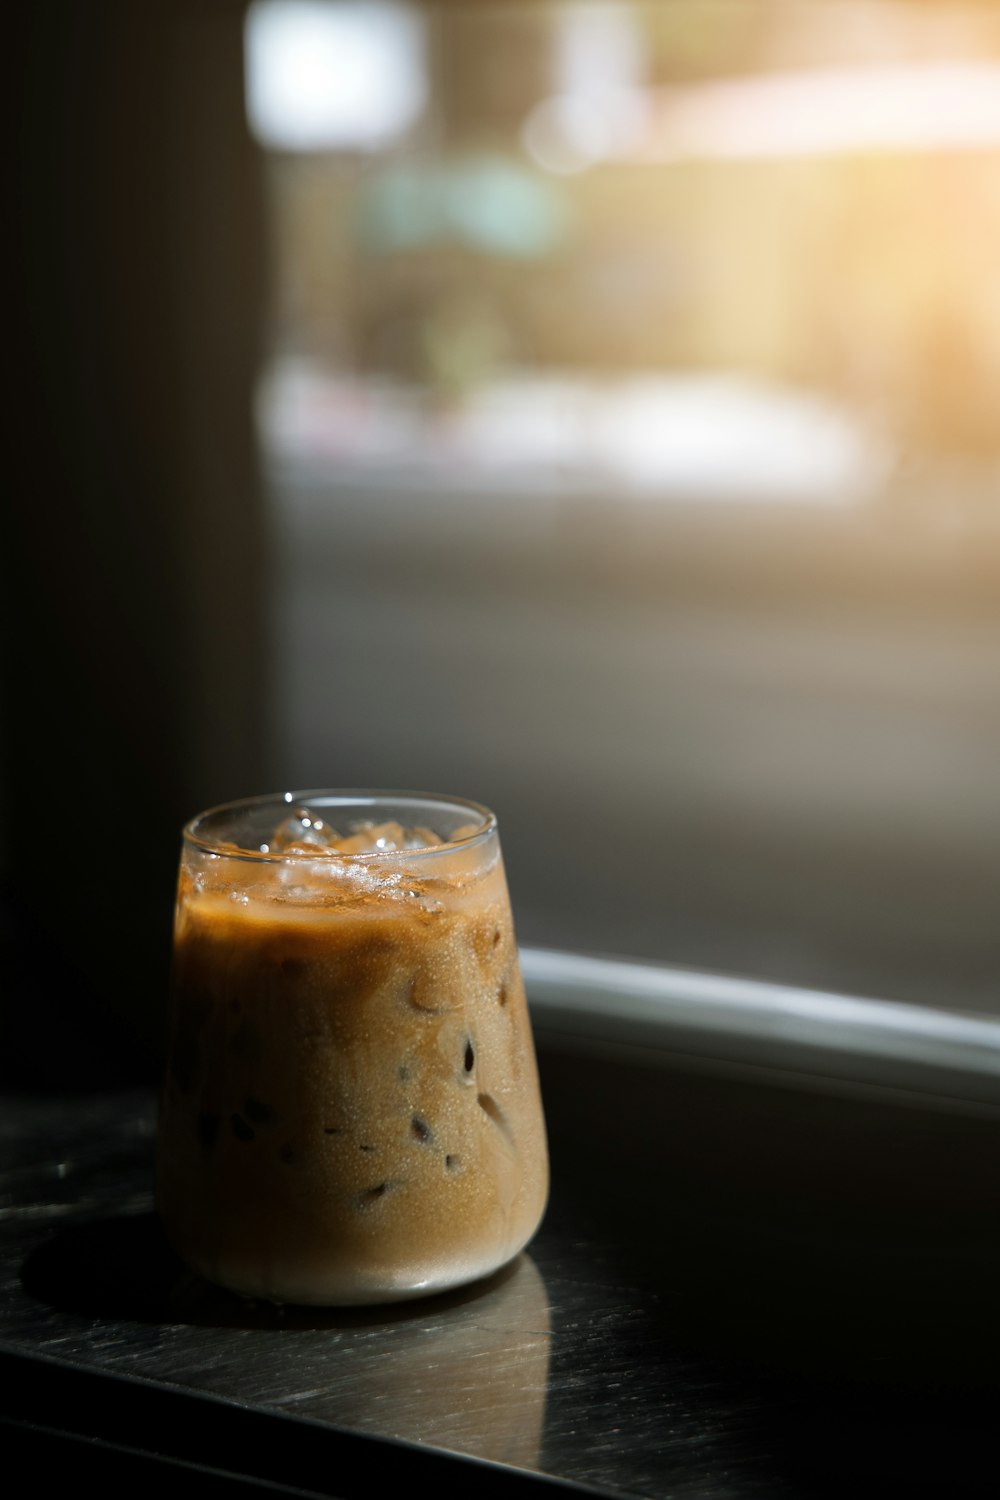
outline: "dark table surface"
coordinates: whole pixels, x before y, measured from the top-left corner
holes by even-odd
[[[928,1482],[949,1495],[987,1493],[998,1415],[1000,1124],[995,1111],[745,1069],[733,1071],[684,1059],[574,1046],[540,1031],[540,1057],[553,1160],[553,1195],[544,1225],[527,1253],[489,1282],[459,1293],[379,1310],[278,1309],[233,1298],[188,1274],[166,1246],[151,1207],[156,1100],[148,1090],[53,1098],[9,1096],[0,1115],[0,1347],[6,1443],[25,1450],[36,1477],[98,1477],[106,1494],[132,1492],[152,1469],[181,1464],[192,1492],[351,1495],[422,1477],[446,1493],[560,1487],[662,1497],[845,1495],[873,1486],[892,1495]]]

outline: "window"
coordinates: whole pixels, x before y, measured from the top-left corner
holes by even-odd
[[[471,795],[498,809],[521,939],[973,1009],[995,1008],[1000,771],[1000,22],[990,7],[886,0],[440,5],[254,0],[247,17],[248,108],[266,163],[274,287],[257,403],[276,555],[274,738],[286,785],[416,786]]]

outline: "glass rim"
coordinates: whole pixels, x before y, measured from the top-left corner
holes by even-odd
[[[181,842],[213,856],[264,863],[287,863],[307,861],[360,862],[421,859],[473,848],[485,842],[498,831],[496,815],[484,805],[455,795],[414,791],[379,789],[316,789],[269,793],[220,803],[201,811],[183,825]],[[241,847],[221,838],[207,836],[203,827],[207,820],[226,814],[234,816],[272,805],[276,811],[301,805],[344,806],[362,810],[388,803],[411,803],[416,808],[445,807],[470,813],[479,826],[461,838],[443,839],[440,843],[405,849],[377,849],[349,852],[315,850],[275,851]]]

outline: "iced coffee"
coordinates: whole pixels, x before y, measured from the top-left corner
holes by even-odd
[[[488,1275],[516,1255],[537,1229],[547,1196],[547,1155],[535,1059],[493,815],[472,804],[433,798],[316,794],[233,805],[201,816],[185,830],[176,919],[170,1037],[162,1098],[157,1193],[160,1214],[182,1259],[209,1280],[248,1296],[299,1303],[346,1304],[394,1300],[442,1290]]]

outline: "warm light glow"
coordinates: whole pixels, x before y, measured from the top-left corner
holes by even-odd
[[[1000,65],[956,63],[842,68],[738,79],[673,88],[611,93],[602,101],[591,95],[564,95],[542,102],[526,120],[523,135],[525,146],[540,166],[555,172],[579,171],[600,161],[637,160],[656,162],[702,158],[767,158],[812,157],[870,151],[923,151],[1000,148]]]
[[[703,504],[764,504],[848,508],[865,502],[880,489],[892,460],[892,448],[849,412],[826,399],[737,375],[641,376],[604,382],[563,376],[513,376],[470,393],[443,425],[413,388],[333,377],[319,368],[292,362],[274,371],[261,392],[260,421],[267,451],[322,473],[334,462],[339,476],[380,478],[401,490],[428,486],[439,493],[496,494],[528,481],[542,490],[580,493],[610,482],[618,494],[653,503],[678,499]]]
[[[635,139],[647,112],[643,104],[643,95],[638,91],[617,91],[594,98],[587,95],[565,94],[542,101],[530,114],[523,128],[522,137],[528,152],[543,169],[559,175],[574,175],[619,152],[624,142]]]
[[[570,4],[556,13],[554,71],[559,91],[555,96],[539,103],[531,112],[524,126],[524,141],[531,156],[546,170],[561,175],[574,175],[608,156],[619,144],[627,139],[646,112],[644,84],[646,49],[634,10],[619,4]]]
[[[376,149],[401,136],[416,122],[425,104],[427,88],[422,20],[410,7],[384,0],[346,0],[346,4],[319,0],[255,0],[248,10],[246,28],[247,108],[252,131],[264,146],[283,150]]]

